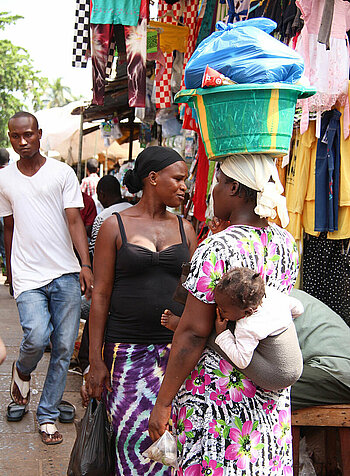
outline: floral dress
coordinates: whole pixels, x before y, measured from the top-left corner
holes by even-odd
[[[292,475],[292,461],[290,399],[290,388],[274,392],[265,390],[257,386],[211,349],[206,347],[196,367],[184,382],[173,402],[173,425],[177,440],[179,465],[178,476],[220,476],[237,475],[241,476]],[[258,271],[265,280],[266,284],[286,293],[290,292],[296,280],[298,265],[298,255],[296,245],[291,235],[276,225],[260,228],[240,225],[230,227],[208,239],[199,246],[192,259],[190,274],[184,286],[197,298],[206,303],[214,303],[213,290],[223,273],[233,267],[248,267]]]

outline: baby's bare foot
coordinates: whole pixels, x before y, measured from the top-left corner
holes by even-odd
[[[161,317],[161,323],[162,325],[170,330],[175,331],[178,325],[180,318],[180,317],[173,314],[170,310],[166,309],[163,313]]]

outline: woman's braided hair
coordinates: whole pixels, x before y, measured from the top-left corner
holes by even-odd
[[[248,268],[243,268],[235,267],[225,273],[217,284],[215,290],[227,295],[230,296],[232,303],[239,306],[242,309],[251,308],[255,309],[260,305],[265,294],[265,284],[260,274]]]

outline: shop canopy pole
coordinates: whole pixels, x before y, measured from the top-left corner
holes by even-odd
[[[83,137],[83,132],[84,112],[84,107],[80,107],[80,122],[79,141],[78,157],[77,170],[77,175],[79,182],[82,180],[81,166],[82,158]]]
[[[129,140],[129,160],[132,160],[133,144],[134,123],[134,117],[135,117],[134,113],[134,109],[132,109],[132,114],[129,118],[130,131]]]

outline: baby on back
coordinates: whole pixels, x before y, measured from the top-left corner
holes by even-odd
[[[292,319],[297,317],[303,313],[304,309],[300,301],[280,292],[273,288],[266,286],[260,274],[248,268],[235,267],[223,275],[217,284],[214,293],[215,301],[217,305],[216,311],[217,315],[215,323],[216,335],[215,342],[220,348],[238,368],[244,369],[249,365],[255,349],[260,341],[269,336],[276,336],[286,330],[292,323]],[[161,323],[168,328],[175,331],[180,318],[176,316],[169,310],[165,310],[161,318]],[[228,327],[230,321],[235,323],[233,332]]]
[[[217,336],[215,342],[238,368],[244,369],[249,365],[255,349],[261,340],[269,336],[275,336],[286,330],[292,323],[292,319],[302,314],[304,310],[300,301],[265,285],[259,273],[247,268],[233,268],[222,276],[215,289],[214,294],[217,307],[217,317],[215,323]],[[235,328],[232,333],[227,327],[229,321],[235,321]]]

